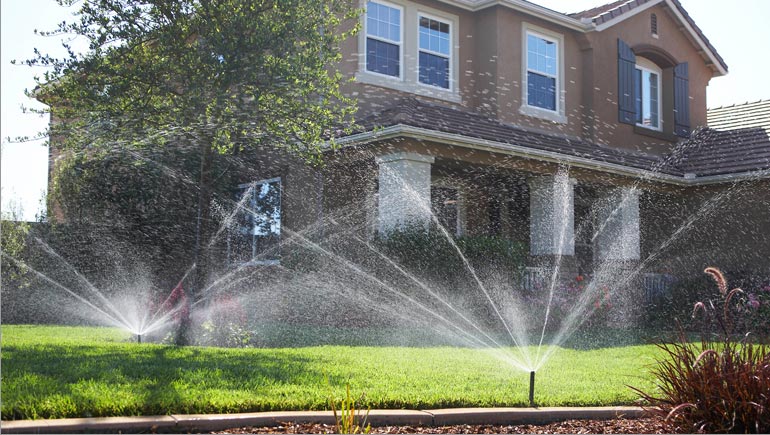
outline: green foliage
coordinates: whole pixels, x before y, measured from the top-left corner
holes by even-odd
[[[88,42],[88,51],[80,54],[71,51],[66,58],[53,58],[42,53],[24,63],[51,67],[41,81],[36,95],[50,105],[53,119],[66,122],[52,123],[50,134],[64,148],[84,149],[126,147],[137,149],[180,143],[212,148],[220,152],[278,146],[298,153],[311,160],[320,159],[321,145],[332,129],[349,127],[355,109],[353,101],[341,95],[340,86],[344,80],[336,67],[341,58],[339,44],[358,29],[348,20],[357,14],[349,0],[292,0],[270,1],[222,0],[205,2],[154,0],[107,0],[98,2],[83,2],[74,21],[63,23],[48,35],[65,34],[74,35]],[[61,5],[70,5],[69,0],[58,0]]]
[[[325,376],[329,392],[328,400],[329,406],[332,409],[335,420],[335,433],[342,434],[357,434],[361,433],[368,434],[371,430],[371,425],[367,424],[369,412],[368,408],[361,419],[361,410],[360,403],[366,398],[364,393],[358,401],[352,397],[349,383],[346,384],[346,394],[340,401],[335,397],[333,393],[327,376]]]
[[[513,276],[519,276],[525,264],[527,248],[523,244],[494,236],[464,236],[451,239],[436,227],[428,231],[418,227],[394,230],[385,235],[380,235],[376,243],[384,254],[406,267],[412,272],[434,280],[439,279],[448,284],[456,283],[460,280],[469,278],[468,270],[457,250],[461,252],[473,269],[483,273],[494,271],[505,271]],[[457,248],[451,244],[456,243]]]
[[[658,391],[654,393],[635,388],[642,398],[653,406],[652,410],[665,416],[667,421],[677,430],[684,432],[715,433],[767,433],[770,429],[770,346],[750,342],[748,335],[737,341],[734,334],[736,324],[735,313],[737,297],[744,292],[738,288],[728,291],[727,282],[721,273],[712,267],[705,270],[714,277],[720,290],[721,305],[711,301],[695,303],[694,314],[704,315],[706,327],[699,344],[690,343],[681,327],[676,342],[658,344],[666,357],[658,361],[653,373],[657,380]],[[710,334],[713,325],[717,325],[720,333],[716,336]]]
[[[7,289],[9,284],[25,287],[27,284],[25,277],[28,271],[24,264],[13,260],[22,260],[27,244],[27,239],[30,229],[30,225],[28,222],[16,220],[19,217],[12,214],[1,218],[0,221],[0,252],[2,252],[2,259],[0,259],[0,263],[2,263],[2,285]]]
[[[312,410],[329,409],[328,393],[318,382],[327,373],[335,396],[344,396],[346,391],[339,387],[349,381],[351,391],[367,391],[367,407],[375,409],[431,409],[449,407],[528,406],[528,375],[496,357],[491,350],[449,347],[343,346],[314,346],[291,348],[245,348],[235,349],[169,346],[145,343],[138,345],[130,335],[111,328],[2,325],[2,419],[132,415],[160,415],[172,413],[223,413],[305,409]],[[645,369],[660,353],[653,345],[600,348],[591,350],[559,349],[539,371],[535,395],[539,406],[594,406],[631,404],[635,396],[624,386],[632,382],[644,388],[652,388],[652,380]]]

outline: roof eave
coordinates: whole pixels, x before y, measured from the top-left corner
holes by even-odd
[[[499,5],[530,14],[535,17],[560,25],[573,30],[584,31],[590,30],[594,27],[593,23],[587,22],[570,17],[562,13],[522,0],[483,0],[479,1],[469,0],[438,0],[443,3],[452,5],[470,11],[476,11]]]
[[[335,144],[342,147],[360,145],[402,137],[407,137],[419,140],[432,141],[474,149],[560,164],[566,163],[572,166],[643,179],[648,181],[683,186],[703,185],[742,181],[763,178],[770,178],[770,169],[757,171],[690,178],[600,161],[587,158],[521,146],[451,133],[442,132],[403,124],[397,124],[372,131],[368,131],[336,139]]]

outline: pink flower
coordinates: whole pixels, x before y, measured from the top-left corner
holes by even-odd
[[[757,309],[759,308],[761,304],[760,302],[753,293],[752,293],[748,295],[749,299],[747,303],[752,309]]]

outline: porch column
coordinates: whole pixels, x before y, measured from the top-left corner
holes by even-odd
[[[633,188],[619,187],[611,190],[601,199],[598,208],[596,227],[597,233],[594,242],[594,248],[595,258],[600,261],[615,260],[640,260],[640,254],[639,190]]]
[[[530,254],[535,255],[563,255],[574,256],[574,189],[575,180],[570,178],[567,174],[559,173],[553,176],[541,176],[528,179],[530,194]]]
[[[427,229],[431,219],[431,166],[434,161],[434,157],[404,152],[377,157],[376,161],[379,167],[379,183],[378,206],[379,213],[378,228],[381,233],[386,233],[392,230],[411,225],[421,226]]]

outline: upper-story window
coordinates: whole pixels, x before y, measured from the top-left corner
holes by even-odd
[[[524,115],[559,123],[568,123],[565,111],[564,46],[564,35],[524,22],[522,26],[522,51],[523,55],[521,63],[522,73],[522,102],[518,112]]]
[[[636,114],[636,124],[645,127],[660,130],[661,128],[660,114],[661,94],[661,69],[651,62],[641,57],[637,57],[634,79]]]
[[[460,17],[447,11],[410,0],[369,0],[365,2],[366,10],[360,19],[364,30],[358,34],[358,70],[355,77],[357,82],[457,103],[461,102],[459,79],[459,42],[458,33]]]
[[[419,18],[419,82],[425,84],[435,86],[446,89],[450,89],[451,46],[450,23],[420,15]]]
[[[372,72],[394,77],[401,77],[402,37],[402,9],[397,6],[370,0],[367,4],[366,17],[366,70]]]
[[[558,41],[532,32],[527,32],[527,104],[539,108],[556,111],[558,99],[557,95],[558,83]]]

